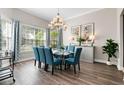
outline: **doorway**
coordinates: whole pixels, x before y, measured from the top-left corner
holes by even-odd
[[[123,68],[124,66],[124,13],[123,15]]]

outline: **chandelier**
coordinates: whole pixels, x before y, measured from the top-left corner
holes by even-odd
[[[60,16],[59,9],[58,10],[57,16],[53,18],[53,20],[47,25],[52,29],[53,29],[60,28],[58,29],[62,28],[64,30],[68,29],[67,28],[67,26],[64,21],[62,17]]]

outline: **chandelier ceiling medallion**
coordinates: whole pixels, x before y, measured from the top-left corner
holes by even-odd
[[[53,20],[47,25],[52,29],[54,29],[59,28],[57,29],[63,28],[63,30],[66,30],[67,28],[67,26],[64,21],[62,17],[60,16],[59,9],[58,10],[57,16],[53,18]]]

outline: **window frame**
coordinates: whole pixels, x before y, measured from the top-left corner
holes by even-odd
[[[44,43],[43,45],[46,46],[47,39],[46,38],[46,28],[44,27],[35,26],[26,24],[21,24],[21,29],[20,27],[21,33],[20,40],[20,51],[21,53],[26,52],[31,52],[32,50],[33,49],[29,50],[25,51],[26,50],[22,51],[24,49],[21,48],[22,46],[22,34],[23,30],[22,32],[23,28],[24,27],[28,27],[32,29],[34,29],[34,39],[31,40],[33,40],[33,44],[32,47],[35,46],[36,46],[36,36],[35,38],[36,34],[36,32],[35,34],[36,30],[40,31],[38,30],[43,30],[44,32],[42,33],[45,33],[45,38],[43,39]]]
[[[12,20],[8,18],[5,17],[2,17],[0,18],[0,21],[1,22],[0,25],[1,25],[1,30],[0,33],[1,33],[1,37],[2,37],[1,42],[0,42],[1,44],[0,44],[1,46],[0,45],[2,51],[12,51],[13,50],[13,43],[14,41],[13,41],[13,35],[14,35],[14,32],[13,32],[13,24],[12,24]],[[5,29],[3,29],[3,25],[5,25]],[[4,33],[4,31],[8,31]],[[5,22],[5,24],[2,23]],[[7,25],[7,22],[9,25]],[[8,27],[10,25],[10,28]],[[7,34],[4,36],[4,34]],[[10,35],[10,34],[12,34]],[[4,44],[6,44],[4,45]],[[9,29],[9,30],[8,30]],[[9,31],[10,31],[10,32]],[[9,33],[9,34],[8,34]],[[4,48],[3,48],[4,47]]]

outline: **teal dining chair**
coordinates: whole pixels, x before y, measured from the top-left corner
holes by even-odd
[[[39,66],[41,69],[41,63],[44,63],[45,67],[44,65],[44,69],[46,72],[46,59],[44,49],[44,47],[39,47],[37,48],[39,55],[39,59],[40,63]]]
[[[39,56],[38,49],[37,47],[33,47],[34,57],[35,55],[34,62],[35,60],[34,64],[36,67],[36,61],[38,61],[38,66],[40,69],[40,60]]]
[[[46,59],[46,64],[48,65],[52,65],[52,76],[54,74],[54,70],[56,65],[60,65],[60,69],[62,70],[62,62],[60,58],[54,58],[53,56],[52,49],[50,48],[44,48]]]
[[[64,46],[64,50],[67,51],[68,50],[68,46]]]
[[[68,48],[69,53],[70,52],[74,52],[75,50],[75,46],[73,45],[69,45]]]
[[[67,51],[68,49],[68,52],[72,53],[68,56],[71,57],[69,58],[74,57],[75,47],[74,45],[69,45]]]
[[[79,72],[80,70],[80,57],[82,49],[83,48],[76,48],[76,50],[74,56],[74,57],[69,58],[65,59],[65,68],[66,70],[66,65],[73,65],[74,69],[74,73],[76,74],[76,65],[78,65]]]

